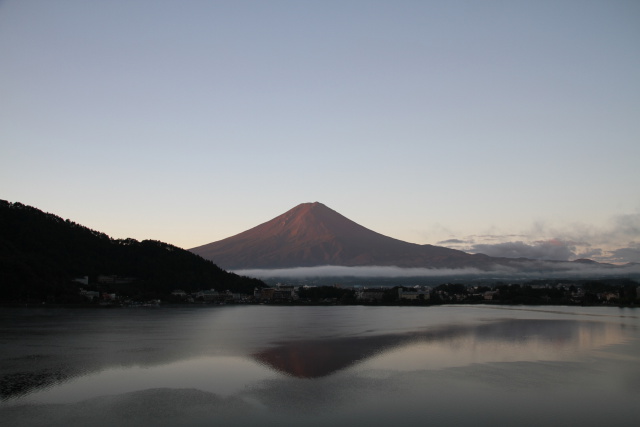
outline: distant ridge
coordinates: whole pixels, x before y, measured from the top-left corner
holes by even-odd
[[[498,259],[481,254],[472,255],[464,252],[439,246],[415,244],[388,237],[368,229],[347,218],[319,202],[301,204],[269,221],[229,238],[190,249],[194,253],[212,261],[223,268],[232,270],[257,268],[266,269],[320,266],[325,265],[352,266],[387,266],[441,268],[459,268],[472,267],[483,268]]]

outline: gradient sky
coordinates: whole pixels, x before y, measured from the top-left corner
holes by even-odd
[[[321,202],[366,227],[395,238],[499,255],[570,259],[582,256],[617,262],[640,260],[640,1],[328,1],[0,0],[0,198],[33,206],[119,238],[154,239],[189,248],[228,237],[269,220],[302,202]]]

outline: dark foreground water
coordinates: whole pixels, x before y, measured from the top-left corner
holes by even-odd
[[[121,425],[127,426],[294,425],[509,425],[636,426],[640,421],[640,311],[632,309],[605,308],[448,306],[442,307],[308,307],[230,306],[224,307],[100,309],[0,309],[0,424],[10,426]]]

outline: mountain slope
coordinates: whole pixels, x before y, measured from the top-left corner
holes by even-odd
[[[77,294],[78,284],[70,281],[74,278],[88,275],[92,281],[99,275],[114,275],[134,278],[134,282],[126,286],[133,292],[167,294],[179,286],[186,291],[211,288],[247,292],[252,291],[257,286],[264,286],[263,282],[226,272],[211,262],[183,249],[158,241],[147,240],[140,242],[133,239],[115,240],[104,234],[26,205],[0,200],[0,282],[2,286],[1,300],[18,300],[53,296],[58,302],[60,293]]]
[[[413,244],[385,236],[361,226],[322,204],[317,202],[300,204],[287,212],[267,222],[229,238],[190,249],[193,252],[227,269],[262,268],[286,268],[324,265],[365,266],[434,267],[441,268],[480,267],[486,264],[491,258],[481,254],[473,255],[460,251],[437,246]]]

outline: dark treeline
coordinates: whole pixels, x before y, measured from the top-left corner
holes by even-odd
[[[453,284],[441,284],[433,289],[430,300],[424,303],[429,304],[474,303],[541,305],[607,305],[634,306],[638,305],[637,290],[639,285],[636,281],[625,278],[611,278],[607,279],[562,279],[534,280],[522,283],[510,283],[496,282],[490,285],[468,286],[459,283]]]
[[[492,288],[498,292],[493,296],[496,302],[516,304],[530,304],[603,305],[614,305],[633,306],[638,303],[637,294],[638,283],[632,280],[624,278],[608,278],[610,279],[591,280],[587,279],[541,280],[532,281],[521,284],[510,284],[498,283]]]
[[[321,286],[317,287],[301,288],[298,291],[298,295],[301,301],[306,302],[322,303],[323,302],[332,302],[336,301],[342,304],[352,304],[356,303],[355,291],[353,289],[345,288],[341,288],[333,286]]]
[[[254,288],[266,286],[262,281],[239,276],[221,269],[213,263],[190,252],[166,243],[151,240],[113,239],[105,234],[26,205],[0,200],[0,301],[13,302],[45,300],[59,303],[78,302],[83,299],[78,294],[79,283],[73,282],[74,278],[89,276],[90,285],[85,287],[106,292],[116,292],[136,298],[157,298],[168,295],[172,290],[179,288],[189,292],[204,289],[230,290],[234,292],[252,293]],[[133,279],[128,283],[97,285],[97,278],[102,275]]]
[[[357,295],[360,291],[355,288],[334,286],[299,287],[297,300],[281,300],[277,303],[301,304],[378,305],[426,306],[448,304],[494,304],[517,305],[579,305],[592,306],[601,305],[635,307],[640,305],[638,292],[639,283],[625,278],[612,278],[610,279],[566,279],[536,280],[518,284],[509,284],[498,282],[490,284],[469,286],[462,283],[447,283],[436,286],[413,299],[402,298],[400,291],[405,293],[415,291],[412,287],[399,286],[370,288],[379,291],[375,298]]]

